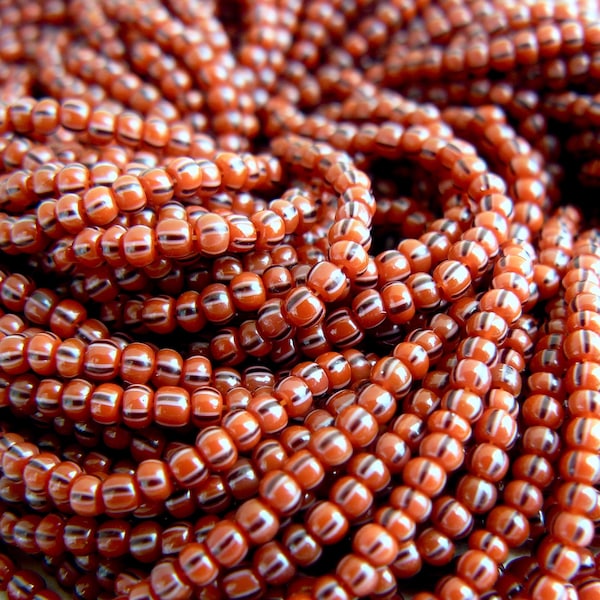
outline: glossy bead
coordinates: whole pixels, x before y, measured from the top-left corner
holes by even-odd
[[[365,453],[358,453],[348,462],[348,472],[358,478],[374,492],[378,492],[385,488],[390,479],[390,473],[383,461],[371,454]]]
[[[18,442],[13,444],[3,453],[1,464],[4,476],[14,481],[21,481],[23,477],[25,468],[31,459],[39,455],[39,449],[34,445],[27,442]]]
[[[397,404],[394,397],[389,391],[374,383],[366,383],[361,387],[357,397],[357,404],[372,414],[376,421],[380,424],[385,424],[391,419],[395,412]]]
[[[349,283],[342,270],[333,264],[327,261],[323,261],[312,266],[307,276],[307,284],[310,289],[321,297],[322,300],[329,303],[345,297],[349,289]]]
[[[436,525],[437,529],[453,539],[462,538],[471,528],[473,523],[473,519],[467,508],[458,501],[448,496],[443,496],[433,502],[432,517],[432,521]]]
[[[380,385],[396,397],[400,397],[406,394],[410,388],[412,381],[411,375],[405,364],[399,359],[390,357],[381,359],[373,365],[370,378],[373,383]]]
[[[562,455],[559,464],[559,470],[562,476],[569,480],[589,485],[590,484],[594,485],[600,479],[599,466],[594,453],[582,450],[570,450]]]
[[[149,582],[145,581],[133,584],[129,592],[129,596],[137,600],[155,600],[156,596],[152,590]]]
[[[518,509],[527,516],[533,516],[538,513],[542,506],[542,496],[538,487],[528,482],[520,480],[516,480],[511,482],[505,489],[504,494],[505,502],[511,506]]]
[[[532,591],[531,594],[542,594],[546,597],[551,598],[560,598],[567,597],[567,592],[564,585],[560,580],[553,576],[545,574],[532,578],[529,587]]]
[[[35,593],[41,590],[45,587],[44,581],[40,575],[32,571],[22,570],[16,570],[7,586],[7,597],[11,600],[21,600],[24,598],[32,597]]]
[[[488,515],[486,521],[487,528],[504,539],[510,546],[515,547],[523,543],[527,538],[529,534],[529,523],[519,511],[506,507],[499,506],[494,508]]]
[[[300,286],[287,294],[282,305],[283,311],[283,315],[290,324],[297,327],[308,327],[322,321],[324,314],[324,306],[321,300],[316,296],[306,286]]]
[[[474,475],[466,475],[461,478],[457,488],[457,499],[465,505],[472,512],[477,514],[486,513],[493,507],[496,502],[497,496],[497,491],[494,485],[487,480]]]
[[[327,377],[330,389],[335,390],[339,390],[344,388],[350,383],[352,374],[350,366],[341,353],[330,351],[332,352],[325,352],[319,355],[316,360],[316,364],[324,370]]]
[[[348,522],[344,515],[336,505],[328,501],[324,501],[313,507],[308,514],[305,521],[305,525],[312,536],[320,543],[324,545],[329,545],[341,541],[349,528]]]
[[[161,540],[162,528],[156,523],[150,521],[146,521],[134,526],[131,531],[129,541],[129,551],[134,558],[139,561],[145,563],[155,562],[162,555],[161,544]]]
[[[150,331],[160,334],[169,334],[176,328],[176,321],[174,317],[175,309],[175,302],[173,298],[162,296],[158,296],[145,301],[141,313],[141,318],[144,324]]]
[[[317,459],[307,449],[301,449],[290,457],[285,464],[285,470],[296,480],[303,490],[310,490],[318,487],[323,481],[325,474],[323,467]]]
[[[398,551],[398,546],[395,537],[378,524],[371,523],[361,527],[357,533],[353,540],[353,549],[359,554],[365,557],[375,566],[383,566],[391,563],[396,556]]]
[[[189,596],[191,589],[187,579],[176,561],[171,561],[164,559],[153,568],[151,574],[150,581],[153,592],[162,598],[169,598],[173,600],[182,600]]]
[[[125,473],[115,473],[108,476],[102,484],[102,500],[106,513],[112,516],[117,517],[134,510],[137,509],[140,501],[139,490],[136,480],[133,476]]]
[[[230,227],[227,221],[221,216],[214,214],[205,214],[196,221],[194,227],[197,238],[197,246],[200,252],[208,256],[217,256],[225,253],[230,245]]]
[[[480,441],[490,442],[501,448],[509,449],[515,441],[517,430],[515,421],[508,413],[500,409],[489,409],[484,411],[481,417],[478,421],[474,431],[476,439]]]
[[[567,545],[583,547],[590,538],[592,531],[590,526],[591,522],[586,518],[569,511],[560,513],[552,520],[550,531],[558,540]],[[578,518],[580,526],[574,530],[573,525]]]
[[[88,554],[95,549],[96,525],[92,519],[85,517],[76,516],[70,518],[66,523],[64,529],[63,537],[65,548],[76,555],[84,555]]]
[[[128,552],[131,527],[125,520],[108,520],[98,527],[97,534],[97,545],[98,553],[106,557],[117,557],[122,556]]]
[[[296,573],[295,565],[290,560],[283,546],[277,542],[269,542],[260,548],[254,555],[253,563],[257,572],[267,582],[273,585],[282,585],[290,582]]]
[[[280,514],[285,515],[295,512],[298,508],[302,497],[302,491],[296,479],[288,474],[281,471],[272,471],[264,475],[259,486],[259,493],[262,499]]]
[[[31,554],[36,553],[38,549],[35,537],[35,532],[41,520],[41,517],[34,515],[29,515],[18,520],[15,524],[13,531],[14,541],[17,547],[24,552]]]
[[[140,172],[140,180],[148,202],[152,206],[160,206],[165,204],[173,198],[174,192],[174,186],[173,179],[169,173],[164,169],[156,167],[151,167]]]
[[[23,478],[28,488],[34,491],[45,492],[53,469],[61,462],[56,455],[46,452],[42,452],[30,459],[25,466],[23,470]]]
[[[243,529],[249,540],[256,544],[260,544],[265,543],[273,538],[279,527],[279,520],[276,512],[266,503],[257,498],[253,498],[243,503],[236,512],[236,521]]]
[[[446,473],[438,463],[424,458],[413,458],[407,464],[403,472],[403,477],[406,484],[414,487],[425,494],[431,497],[437,495],[443,488],[446,482]]]
[[[48,492],[55,505],[60,508],[69,508],[69,493],[71,485],[78,474],[81,473],[81,469],[76,463],[69,461],[63,461],[61,464],[56,466],[51,473],[48,485]]]
[[[348,554],[339,562],[336,572],[339,578],[354,595],[363,596],[374,590],[377,583],[377,575],[373,566],[366,559],[354,554]]]
[[[362,407],[357,405],[345,407],[337,416],[335,422],[336,427],[340,428],[349,438],[354,447],[358,448],[367,447],[376,438],[378,431],[377,421],[369,412]]]
[[[100,384],[92,393],[90,397],[90,414],[94,421],[100,424],[111,425],[118,423],[120,420],[120,416],[123,391],[120,386],[113,384]]]
[[[4,372],[10,375],[15,375],[25,373],[29,366],[27,359],[28,353],[26,349],[28,346],[28,342],[25,336],[21,334],[16,334],[4,337],[0,342],[0,350],[1,354],[0,365]]]
[[[395,346],[393,353],[394,357],[400,359],[410,372],[413,379],[422,379],[426,374],[429,369],[429,357],[426,351],[421,345],[411,342],[403,342]]]
[[[456,576],[451,576],[441,579],[436,587],[436,593],[441,599],[448,600],[459,597],[466,599],[476,598],[476,591],[461,578]]]
[[[358,480],[350,476],[346,476],[337,481],[331,488],[329,497],[333,501],[340,507],[349,519],[356,519],[362,516],[371,506],[373,502],[373,498],[369,489]]]
[[[595,578],[584,578],[578,581],[577,590],[579,597],[585,600],[591,599],[598,590],[600,586],[600,582]]]
[[[85,353],[85,344],[80,340],[76,338],[68,338],[59,345],[56,352],[56,368],[59,375],[69,378],[75,377],[82,373]]]
[[[38,524],[35,531],[35,540],[39,550],[50,556],[60,556],[64,551],[65,547],[63,539],[63,535],[66,523],[65,519],[54,514],[48,514]]]
[[[199,301],[205,317],[211,323],[223,324],[231,320],[235,314],[235,306],[233,303],[233,298],[228,288],[222,284],[209,284],[201,293]]]
[[[168,427],[179,427],[187,424],[190,420],[191,408],[190,398],[188,393],[185,389],[174,386],[163,386],[156,391],[154,395],[154,420],[158,425]]]
[[[312,407],[313,403],[312,393],[303,380],[298,377],[290,376],[277,383],[274,389],[274,393],[285,408],[289,416],[293,418],[305,416]]]
[[[307,566],[312,564],[318,560],[322,555],[323,549],[319,543],[310,535],[304,526],[297,524],[290,524],[285,530],[283,534],[282,541],[286,549],[297,564],[303,566]]]
[[[162,348],[156,354],[156,359],[154,371],[151,380],[152,384],[158,387],[165,386],[177,386],[181,378],[183,367],[183,359],[181,354],[169,348]]]
[[[474,532],[469,538],[469,548],[476,549],[483,551],[490,558],[497,563],[500,563],[505,561],[509,551],[505,541],[499,536],[491,533],[485,530],[479,530]]]
[[[69,494],[69,500],[72,510],[81,516],[89,517],[93,517],[102,513],[104,507],[102,498],[101,489],[102,483],[101,479],[93,475],[82,475],[76,477],[70,487]]]
[[[170,161],[167,167],[167,171],[174,181],[174,193],[175,197],[186,198],[193,196],[200,186],[202,181],[202,171],[199,165],[191,158],[179,157]]]
[[[178,562],[186,577],[196,586],[206,586],[215,580],[218,574],[218,566],[204,544],[200,543],[192,543],[186,545],[180,553],[178,557]]]
[[[395,560],[390,567],[396,577],[404,579],[412,577],[421,570],[423,561],[422,560],[418,549],[414,542],[410,541],[400,545],[398,554]]]
[[[261,578],[260,580],[251,568],[240,568],[232,571],[224,577],[221,586],[226,596],[233,599],[241,599],[251,598],[249,599],[260,598],[264,593],[264,584]]]
[[[390,432],[386,432],[379,437],[375,449],[375,453],[379,459],[381,459],[390,473],[400,473],[410,458],[410,450],[408,445],[400,436]]]
[[[449,301],[454,301],[467,293],[471,282],[471,276],[469,270],[463,265],[457,261],[448,260],[441,263],[434,269],[433,276],[444,298]]]
[[[538,548],[536,556],[540,562],[540,567],[545,571],[563,580],[567,581],[573,578],[580,566],[580,559],[579,554],[576,549],[562,544],[557,540],[550,537],[544,539]]]
[[[569,509],[569,512],[579,514],[588,514],[595,515],[597,511],[595,507],[596,497],[591,486],[579,483],[571,482],[560,486],[557,491],[557,500],[560,506],[565,510]],[[572,515],[564,516],[570,522]],[[564,517],[559,514],[561,519]]]
[[[424,438],[419,447],[419,454],[425,457],[434,459],[438,461],[446,467],[450,471],[456,470],[463,463],[463,449],[456,439],[448,435],[441,433],[432,433]]]
[[[432,528],[427,528],[420,533],[416,541],[416,544],[423,561],[435,566],[442,566],[450,562],[455,552],[455,544],[444,533]]]
[[[328,257],[331,262],[343,270],[348,278],[352,281],[364,273],[368,266],[368,256],[366,251],[360,243],[353,241],[344,240],[342,241],[336,241],[329,247]]]
[[[352,447],[349,439],[339,429],[332,427],[325,427],[313,433],[308,448],[323,464],[332,467],[338,466],[346,462],[352,455]]]
[[[146,194],[138,178],[131,175],[124,174],[119,176],[112,185],[112,189],[114,197],[119,209],[126,213],[135,213],[142,209],[146,206]]]
[[[213,469],[217,471],[225,470],[231,467],[237,459],[238,455],[237,449],[232,439],[226,431],[219,427],[207,427],[199,433],[196,439],[196,446],[204,461]]]
[[[450,411],[444,410],[439,410],[432,413],[427,420],[428,427],[434,432],[439,432],[450,435],[454,438],[462,442],[467,441],[471,435],[471,429],[468,422],[459,415]]]
[[[233,523],[225,521],[221,521],[209,532],[205,541],[207,547],[216,561],[221,565],[227,567],[232,567],[238,564],[244,557],[248,551],[248,546],[246,541],[239,526]]]
[[[130,386],[122,393],[121,406],[122,416],[124,424],[133,429],[140,429],[149,426],[152,422],[152,411],[154,395],[151,389],[142,385],[135,384]]]
[[[453,368],[451,379],[453,387],[458,388],[466,389],[480,395],[484,395],[488,391],[491,384],[491,374],[487,365],[477,360],[465,358],[459,361],[454,369]]]

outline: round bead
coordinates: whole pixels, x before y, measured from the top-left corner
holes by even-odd
[[[336,572],[341,582],[356,596],[364,596],[374,591],[377,584],[377,573],[374,567],[365,559],[355,554],[347,554],[339,563]]]
[[[204,543],[193,543],[185,545],[178,557],[178,562],[185,576],[196,586],[207,586],[215,580],[218,574],[218,566],[206,547]]]
[[[246,540],[239,525],[226,521],[219,521],[211,530],[205,539],[205,543],[212,556],[219,565],[230,568],[240,563],[248,552],[248,545]]]
[[[540,567],[546,572],[551,574],[562,580],[568,581],[574,577],[580,567],[581,563],[579,554],[575,548],[564,545],[557,540],[547,536],[541,543],[537,550],[536,555],[540,563]]]
[[[369,489],[356,478],[350,476],[346,476],[339,479],[332,487],[329,495],[330,499],[336,503],[350,520],[358,518],[365,514],[371,507],[373,502],[373,497]]]
[[[432,497],[438,494],[443,488],[446,482],[446,474],[443,468],[437,462],[424,458],[412,458],[406,465],[403,472],[403,477],[406,484],[414,487],[428,496]]]
[[[70,486],[69,495],[69,500],[72,510],[81,516],[94,517],[102,513],[104,508],[101,491],[102,483],[101,479],[96,476],[81,474],[76,477]]]
[[[416,545],[423,560],[428,563],[435,566],[442,566],[450,562],[455,552],[455,544],[442,532],[432,528],[427,528],[420,533],[416,541]]]
[[[196,439],[196,447],[205,462],[215,471],[227,470],[237,461],[238,455],[237,449],[232,439],[226,431],[220,427],[207,427],[199,433]]]
[[[322,556],[323,548],[308,532],[304,526],[297,524],[292,524],[286,527],[282,537],[282,541],[289,554],[298,565],[303,566],[308,566],[314,563]]]
[[[132,475],[125,473],[115,473],[108,476],[102,484],[102,500],[107,514],[117,517],[133,511],[137,509],[140,501],[139,494],[139,489],[136,480]]]
[[[517,510],[506,507],[499,506],[494,508],[487,516],[486,523],[488,529],[505,540],[511,547],[516,547],[522,544],[528,538],[530,529],[529,523],[521,513]]]
[[[388,565],[395,559],[398,552],[398,546],[395,538],[381,526],[374,523],[370,523],[361,527],[353,539],[353,548],[356,553],[362,556],[375,566],[383,566]]]
[[[253,498],[244,502],[237,510],[235,514],[236,521],[242,528],[250,541],[255,544],[262,544],[272,539],[276,534],[279,528],[279,520],[276,512],[266,503],[257,498]]]
[[[464,580],[462,578],[455,576],[450,576],[441,580],[436,587],[436,592],[437,596],[444,600],[448,600],[455,598],[473,599],[477,597],[476,591]]]
[[[265,474],[259,485],[259,493],[263,500],[281,515],[288,515],[298,510],[302,497],[302,490],[294,477],[282,471],[272,471]]]
[[[247,598],[260,598],[264,594],[265,590],[263,581],[256,574],[253,569],[247,568],[241,568],[232,571],[224,577],[221,586],[227,598],[243,600]]]
[[[329,467],[335,467],[345,463],[352,455],[352,447],[350,441],[339,429],[332,427],[325,427],[313,433],[311,437],[308,448],[323,464]]]
[[[473,524],[473,519],[468,509],[457,500],[449,496],[442,496],[434,501],[433,505],[431,518],[437,529],[452,539],[464,537],[470,530]]]
[[[128,263],[135,267],[146,267],[153,263],[157,257],[157,251],[155,237],[155,232],[149,227],[145,225],[134,225],[127,230],[122,239],[123,254]]]
[[[178,563],[174,560],[165,559],[158,563],[152,570],[150,578],[150,582],[152,590],[158,597],[173,600],[183,600],[191,594],[192,589],[184,573],[181,569]]]
[[[291,561],[282,545],[274,541],[261,546],[254,555],[253,560],[253,564],[258,574],[268,583],[275,585],[282,585],[290,582],[296,573],[295,565]]]
[[[324,545],[328,545],[339,542],[345,535],[348,530],[349,525],[346,518],[337,505],[327,501],[323,501],[314,506],[307,515],[305,522],[306,527],[312,536],[320,543]]]
[[[197,242],[197,247],[200,252],[207,256],[212,257],[224,254],[228,249],[230,242],[230,227],[228,223],[224,218],[217,214],[212,214],[208,213],[199,217],[194,226]]]

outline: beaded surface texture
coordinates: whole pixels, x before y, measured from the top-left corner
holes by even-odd
[[[189,599],[390,600],[599,600],[600,596],[600,233],[597,226],[600,176],[600,5],[595,0],[147,0],[0,0],[0,594],[11,600]]]

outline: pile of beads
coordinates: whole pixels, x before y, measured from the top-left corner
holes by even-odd
[[[600,7],[597,0],[195,0],[0,0],[0,589],[11,600],[50,600],[61,597],[44,581],[51,576],[67,597],[104,600],[401,599],[406,591],[417,600],[595,600],[600,598],[600,263],[597,197],[600,180]]]

